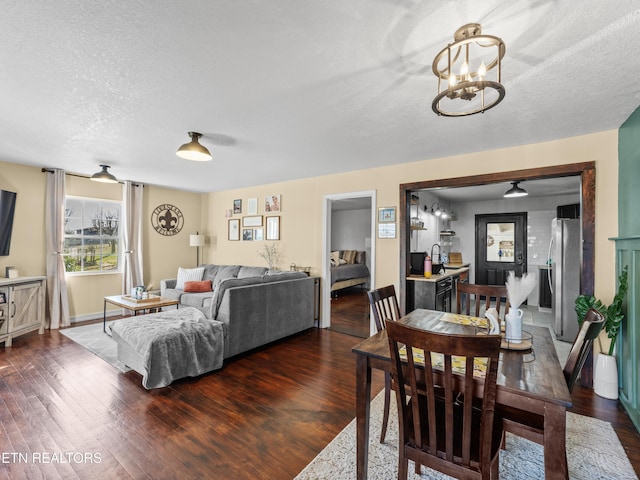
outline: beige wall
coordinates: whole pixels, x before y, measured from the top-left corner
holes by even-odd
[[[40,169],[11,163],[0,162],[0,189],[12,191],[17,193],[13,230],[9,256],[0,256],[0,277],[5,277],[5,266],[15,266],[21,276],[45,275],[45,250],[44,219],[46,176]]]
[[[596,238],[595,263],[596,267],[595,292],[598,298],[611,299],[615,290],[614,245],[608,238],[617,235],[617,131],[613,130],[589,135],[536,144],[384,167],[236,190],[208,194],[203,209],[206,213],[207,233],[213,240],[207,251],[207,260],[216,263],[238,263],[264,265],[257,252],[263,242],[231,242],[226,240],[228,220],[224,211],[232,207],[234,199],[242,199],[244,207],[248,198],[259,197],[259,214],[264,214],[262,202],[265,195],[282,194],[281,247],[283,257],[279,268],[287,269],[290,263],[311,266],[313,275],[322,275],[323,199],[324,195],[376,189],[378,207],[399,206],[399,185],[403,183],[534,168],[590,161],[596,161]],[[376,239],[376,286],[398,284],[399,268],[399,238],[393,239]]]
[[[376,190],[378,207],[399,206],[399,184],[404,183],[590,161],[596,161],[596,206],[595,295],[606,302],[610,301],[615,291],[614,244],[607,239],[617,235],[617,131],[613,130],[584,136],[530,145],[365,170],[204,195],[152,186],[145,186],[143,226],[145,284],[152,282],[158,289],[160,279],[175,277],[178,266],[189,267],[195,265],[195,249],[189,246],[189,234],[199,231],[207,236],[207,243],[202,252],[204,262],[266,265],[257,253],[264,242],[231,242],[227,240],[228,221],[224,210],[232,208],[234,199],[242,199],[244,209],[248,198],[259,198],[259,214],[264,215],[263,203],[265,195],[282,194],[281,241],[277,242],[282,252],[281,269],[287,269],[290,263],[312,267],[313,276],[322,274],[323,199],[325,195],[367,190]],[[45,176],[38,168],[0,162],[0,188],[19,192],[10,256],[0,258],[0,276],[7,265],[15,266],[23,276],[45,274],[44,206]],[[121,292],[121,274],[69,276],[69,292],[71,315],[80,319],[101,316],[103,296]],[[399,243],[397,239],[376,239],[376,286],[398,283],[399,267]],[[170,203],[180,208],[185,217],[184,229],[173,237],[160,236],[151,227],[150,219],[152,210],[161,203]],[[68,194],[120,198],[120,185],[102,186],[81,178],[67,176]]]
[[[170,189],[153,186],[145,186],[144,197],[144,210],[143,223],[144,227],[143,244],[145,249],[143,263],[145,284],[153,283],[154,289],[160,289],[160,279],[176,278],[178,267],[192,268],[196,266],[196,247],[189,247],[189,235],[203,231],[201,220],[201,194]],[[184,216],[184,225],[181,231],[173,236],[164,236],[157,233],[151,226],[151,215],[155,207],[166,203],[171,204],[179,208]],[[200,253],[203,258],[202,247]]]

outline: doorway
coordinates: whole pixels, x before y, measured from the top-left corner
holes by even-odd
[[[520,277],[527,269],[527,212],[517,213],[485,214],[476,215],[475,220],[476,240],[476,254],[475,283],[486,285],[504,285],[509,271],[515,271],[515,276]]]
[[[334,222],[334,218],[343,215],[336,213],[334,207],[338,205],[353,202],[362,208],[363,204],[367,207],[364,215],[368,215],[368,232],[361,235],[360,242],[347,247],[365,251],[369,270],[369,276],[368,287],[372,288],[375,284],[375,236],[376,214],[376,193],[374,189],[369,191],[351,192],[324,196],[323,223],[322,296],[322,307],[319,328],[328,328],[332,327],[332,291],[331,260],[332,244],[336,247],[336,238],[341,238],[345,236],[337,234],[333,230],[346,222]],[[376,330],[370,317],[368,305],[361,305],[358,299],[358,312],[354,312],[356,316],[366,316],[365,320],[369,325],[364,327],[362,335],[368,336]],[[361,298],[366,298],[366,287],[355,287],[351,289],[345,289],[344,295],[352,292]],[[348,300],[343,307],[350,309]],[[344,308],[339,314],[344,315]]]
[[[401,313],[406,313],[408,289],[407,276],[410,270],[410,215],[411,195],[413,191],[424,189],[439,189],[449,187],[460,187],[484,185],[489,185],[501,182],[506,182],[579,176],[581,184],[580,195],[582,242],[581,249],[580,294],[593,295],[595,273],[594,269],[595,249],[595,216],[596,176],[595,161],[586,162],[485,174],[474,176],[451,178],[414,182],[400,185],[399,231],[400,241],[400,254],[399,277],[400,281],[399,298]],[[588,360],[582,371],[582,380],[586,386],[591,385],[593,370],[592,362]]]

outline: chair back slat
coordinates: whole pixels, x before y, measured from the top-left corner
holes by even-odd
[[[490,468],[492,456],[496,453],[501,431],[494,432],[494,419],[497,371],[501,340],[500,335],[454,335],[426,331],[390,321],[386,326],[392,361],[392,386],[396,393],[401,443],[409,453],[413,449],[428,453],[428,458],[433,457],[433,461],[421,458],[420,463],[456,477],[466,470],[477,472]],[[475,358],[486,358],[487,364],[484,380],[474,378]],[[454,356],[464,357],[465,372],[453,371]],[[435,367],[432,363],[432,353],[442,357],[442,367]],[[416,349],[422,350],[424,361],[420,363],[414,361],[414,353]],[[401,357],[401,345],[406,347],[406,357]]]
[[[457,283],[456,313],[471,315],[478,317],[483,316],[486,310],[494,306],[500,315],[501,309],[504,313],[508,313],[509,305],[506,286],[494,285],[481,285],[465,283]]]
[[[597,338],[605,323],[605,318],[602,313],[594,309],[590,309],[587,313],[580,329],[571,349],[563,370],[564,375],[570,392],[571,392],[589,353],[592,349],[594,340]]]
[[[379,332],[385,328],[387,320],[396,321],[401,317],[394,286],[390,285],[367,292],[370,305],[371,306],[377,330]]]

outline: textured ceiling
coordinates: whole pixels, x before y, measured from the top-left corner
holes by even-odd
[[[123,0],[44,2],[40,0],[5,0],[0,21],[0,160],[30,165],[61,168],[84,175],[96,172],[100,163],[109,164],[117,178],[201,192],[209,192],[555,139],[617,128],[640,104],[640,5],[638,1],[476,0],[315,0],[159,1]],[[484,114],[461,118],[439,118],[430,110],[437,83],[430,64],[459,26],[471,22],[481,23],[484,33],[500,36],[507,43],[502,75],[507,95],[501,104]],[[174,155],[191,130],[205,134],[201,142],[211,150],[214,161],[195,164]]]

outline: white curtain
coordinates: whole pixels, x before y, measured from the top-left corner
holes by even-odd
[[[46,215],[45,224],[47,241],[46,242],[46,265],[49,318],[49,328],[54,329],[70,325],[69,312],[64,260],[62,255],[64,244],[65,206],[65,171],[55,168],[52,173],[47,173],[46,200]]]
[[[128,294],[134,286],[143,285],[142,237],[143,185],[133,183],[129,181],[125,181],[123,187],[123,196],[124,200],[123,209],[123,237],[124,259],[123,294]]]

